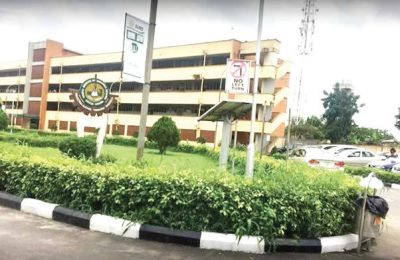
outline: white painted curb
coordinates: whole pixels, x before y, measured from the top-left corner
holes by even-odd
[[[139,238],[139,231],[141,225],[127,220],[121,219],[99,214],[93,214],[90,220],[90,230],[97,231],[105,233],[109,233],[120,236],[132,238],[136,239]]]
[[[391,188],[395,189],[400,190],[400,185],[398,184],[393,184],[392,183]]]
[[[321,244],[321,253],[350,251],[348,250],[356,249],[358,245],[358,235],[354,234],[350,234],[346,235],[329,237],[322,237],[320,238]]]
[[[264,254],[264,245],[265,245],[263,237],[247,236],[243,236],[239,241],[235,234],[223,234],[211,232],[201,232],[200,244],[200,248],[207,249],[214,249],[228,251],[237,251],[251,253],[260,254]]]
[[[52,219],[53,210],[57,205],[58,204],[47,203],[39,200],[27,198],[26,198],[22,200],[21,205],[21,211],[35,215],[50,219]]]

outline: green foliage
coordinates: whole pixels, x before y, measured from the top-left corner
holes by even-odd
[[[62,140],[67,137],[61,135],[55,134],[49,135],[45,135],[40,132],[34,131],[20,131],[17,129],[13,129],[13,134],[6,132],[0,132],[0,141],[13,143],[19,145],[25,145],[35,147],[50,147],[57,148],[59,144]]]
[[[200,144],[205,144],[206,143],[206,139],[204,137],[200,136],[197,138],[196,137],[196,142]]]
[[[168,146],[177,146],[179,142],[179,131],[176,125],[173,120],[169,117],[163,116],[154,124],[148,133],[147,137],[149,141],[155,142],[161,154],[165,154]]]
[[[333,143],[340,143],[345,141],[345,139],[349,134],[354,124],[353,119],[354,114],[358,113],[359,106],[357,103],[359,96],[355,95],[351,90],[347,89],[339,89],[339,83],[336,83],[332,93],[328,93],[324,91],[326,97],[322,99],[325,111],[322,117],[325,121],[325,133],[326,137]]]
[[[291,136],[292,136],[299,140],[315,139],[316,140],[324,140],[325,137],[323,125],[322,121],[317,117],[315,116],[311,116],[305,120],[301,118],[299,119],[293,119],[291,123]]]
[[[108,154],[104,154],[106,155],[101,154],[98,158],[92,158],[92,162],[94,163],[103,165],[109,163],[114,163],[118,160],[117,159],[115,156]]]
[[[395,127],[400,130],[400,108],[399,106],[399,110],[397,115],[395,115],[396,122],[395,123]]]
[[[129,146],[136,146],[137,144],[137,139],[132,137],[130,138],[124,138],[119,136],[115,136],[113,137],[106,137],[105,143],[110,144],[118,145]]]
[[[0,130],[4,130],[8,127],[9,121],[7,116],[5,112],[1,109],[0,110]]]
[[[96,140],[91,136],[81,137],[77,137],[73,136],[68,138],[67,138],[62,141],[59,146],[59,150],[70,157],[77,158],[94,158],[96,154]]]
[[[9,144],[0,144],[0,187],[9,192],[20,196],[39,199],[59,204],[66,207],[89,212],[106,214],[127,219],[132,221],[169,227],[179,230],[207,231],[261,236],[267,239],[275,237],[298,238],[313,238],[324,236],[345,234],[351,231],[355,213],[355,208],[352,202],[358,196],[357,182],[341,172],[311,170],[304,164],[290,161],[282,162],[265,157],[257,162],[257,172],[254,181],[215,170],[193,171],[169,171],[153,168],[139,168],[127,165],[121,166],[113,164],[95,165],[61,156],[48,158],[39,157],[27,147],[16,147]],[[237,159],[243,158],[243,153],[237,152]]]
[[[380,144],[384,140],[393,139],[394,137],[386,130],[375,129],[371,128],[360,127],[354,126],[349,134],[346,138],[347,143],[356,144]]]
[[[369,173],[374,172],[378,178],[382,180],[385,183],[391,184],[390,183],[400,184],[400,174],[398,174],[383,170],[374,168],[360,167],[354,167],[346,166],[345,168],[345,172],[351,175],[358,176],[366,177]]]

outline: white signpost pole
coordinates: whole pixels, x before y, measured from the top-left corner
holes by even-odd
[[[254,162],[254,152],[255,154],[254,147],[254,130],[256,111],[255,95],[257,92],[259,78],[260,56],[261,42],[262,24],[263,18],[264,0],[260,0],[259,12],[258,29],[257,39],[256,52],[256,63],[254,79],[252,98],[252,104],[251,121],[250,134],[249,143],[247,148],[246,169],[246,178],[253,178]]]

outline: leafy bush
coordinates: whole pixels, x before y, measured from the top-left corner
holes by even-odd
[[[95,157],[96,153],[96,142],[94,138],[90,136],[85,136],[87,137],[71,137],[67,138],[61,142],[59,146],[59,150],[70,157],[77,158],[91,158]]]
[[[382,170],[376,168],[358,167],[354,167],[346,166],[345,168],[345,172],[351,175],[361,176],[364,177],[368,176],[369,173],[374,172],[378,178],[382,180],[385,183],[391,184],[390,183],[400,184],[400,174],[393,173],[388,171]]]
[[[206,139],[204,137],[200,136],[201,137],[196,138],[196,142],[200,144],[205,144],[206,143]]]
[[[103,165],[109,163],[115,163],[117,160],[117,158],[109,154],[104,154],[106,155],[101,154],[98,158],[93,158],[92,161],[94,163]]]
[[[116,137],[107,137],[105,141],[108,144],[120,145],[125,146],[136,146],[137,144],[137,139],[135,138],[125,138],[118,136],[114,136]]]
[[[8,127],[9,121],[7,116],[5,112],[1,109],[0,110],[0,130],[4,130]]]
[[[36,147],[50,147],[57,148],[59,144],[65,137],[54,135],[43,136],[39,134],[36,132],[18,132],[11,134],[7,132],[0,132],[0,141],[13,143],[19,145],[24,145]],[[16,130],[15,128],[13,131]]]
[[[102,213],[138,222],[164,226],[181,230],[208,231],[232,233],[239,235],[258,235],[267,238],[277,237],[296,238],[313,238],[324,236],[345,234],[351,230],[355,214],[355,208],[352,202],[358,195],[358,185],[354,179],[342,173],[326,171],[321,172],[309,168],[304,164],[290,161],[282,162],[265,157],[257,163],[260,168],[253,181],[215,170],[206,170],[202,172],[185,171],[173,172],[152,168],[142,169],[128,165],[120,166],[114,164],[92,165],[62,156],[55,158],[40,158],[30,151],[28,147],[17,147],[7,144],[0,144],[0,187],[9,192],[24,197],[35,198],[63,205],[70,208],[96,213]]]
[[[174,122],[170,117],[164,116],[157,120],[148,133],[147,137],[149,141],[152,141],[156,143],[160,153],[165,154],[168,146],[177,146],[179,142],[179,131]]]

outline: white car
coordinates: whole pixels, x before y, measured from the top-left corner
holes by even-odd
[[[355,149],[359,149],[358,147],[350,145],[329,145],[325,147],[324,146],[323,150],[331,154],[335,154],[336,155],[344,151],[349,150]]]
[[[400,173],[400,163],[396,164],[392,167],[392,172],[395,173]]]
[[[312,166],[319,166],[324,168],[335,169],[343,169],[344,165],[351,166],[366,166],[372,161],[380,160],[384,159],[384,156],[379,156],[367,150],[358,148],[346,149],[337,153],[321,155],[321,157],[316,157],[309,160],[308,164]]]

